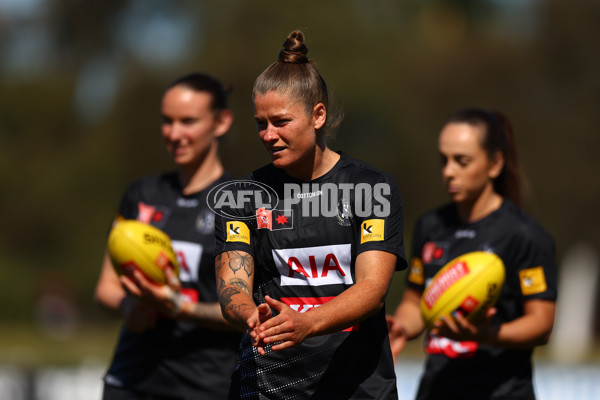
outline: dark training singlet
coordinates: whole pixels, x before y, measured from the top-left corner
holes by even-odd
[[[403,240],[403,214],[401,198],[395,182],[389,175],[342,153],[341,158],[332,169],[323,176],[309,182],[297,180],[270,164],[252,173],[247,179],[267,185],[275,191],[281,200],[277,209],[269,210],[252,202],[239,212],[239,218],[217,218],[216,233],[216,255],[226,251],[245,251],[254,258],[255,266],[253,296],[256,304],[263,303],[266,294],[300,312],[310,312],[355,284],[355,261],[358,254],[370,250],[379,250],[395,254],[398,258],[396,270],[406,268]],[[266,345],[266,355],[261,356],[251,344],[248,335],[243,335],[239,363],[233,378],[238,391],[231,398],[252,399],[396,399],[397,395],[395,372],[391,354],[384,309],[375,315],[340,332],[308,338],[300,345],[280,351],[273,351]],[[299,190],[290,192],[290,186]]]
[[[495,253],[503,260],[506,270],[505,282],[496,307],[498,311],[492,323],[504,323],[523,316],[523,302],[533,299],[557,300],[557,277],[554,241],[533,219],[509,200],[505,199],[500,208],[477,222],[466,224],[460,223],[454,203],[425,214],[418,220],[414,234],[410,272],[408,276],[408,286],[422,292],[433,276],[449,261],[467,252],[484,251]],[[428,335],[426,339],[426,351],[428,355],[417,398],[421,400],[428,399],[534,399],[531,358],[533,349],[514,350],[484,345],[473,342],[456,342],[447,338]]]
[[[236,364],[241,334],[232,332],[214,331],[201,327],[192,321],[181,321],[159,316],[156,326],[140,334],[130,332],[126,327],[122,328],[112,363],[105,377],[106,384],[152,394],[193,399],[210,399],[221,400],[227,397],[233,371]],[[206,197],[211,188],[229,178],[226,174],[202,192],[184,196],[176,174],[172,173],[142,179],[132,184],[125,192],[119,210],[119,215],[126,219],[136,219],[153,225],[165,231],[170,237],[180,265],[180,276],[183,295],[193,301],[218,302],[216,290],[214,262],[214,214],[207,206]]]

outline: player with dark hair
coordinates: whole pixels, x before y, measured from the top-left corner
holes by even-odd
[[[288,37],[277,61],[267,68],[254,82],[253,101],[259,138],[271,156],[273,162],[249,174],[247,188],[253,182],[272,189],[280,198],[279,208],[268,209],[254,197],[217,220],[216,262],[219,297],[224,316],[241,331],[248,333],[242,337],[240,357],[232,385],[232,398],[253,399],[397,399],[396,381],[385,320],[384,301],[395,270],[406,267],[403,243],[403,215],[401,198],[392,176],[345,154],[332,151],[326,144],[326,136],[340,121],[331,114],[326,83],[308,57],[303,33],[295,30]]]
[[[445,318],[427,334],[426,343],[427,361],[418,392],[417,399],[534,399],[531,356],[534,347],[547,343],[553,327],[557,290],[554,240],[535,220],[519,208],[519,171],[516,155],[513,128],[502,113],[480,109],[462,109],[450,116],[440,133],[439,142],[443,182],[452,199],[451,203],[424,214],[417,222],[412,243],[412,256],[407,285],[403,298],[393,317],[388,318],[391,345],[394,356],[401,352],[407,340],[417,337],[425,328],[419,309],[420,297],[432,277],[449,261],[460,255],[474,251],[493,252],[503,260],[506,270],[506,278],[497,305],[489,310],[483,323],[469,323],[459,312],[453,314],[454,318]]]
[[[102,306],[123,316],[124,322],[112,362],[104,380],[104,399],[220,399],[227,398],[231,374],[236,363],[240,337],[222,317],[216,293],[214,262],[214,214],[207,206],[206,197],[211,188],[231,178],[224,170],[218,152],[218,139],[228,131],[233,121],[233,114],[227,106],[227,94],[220,82],[204,74],[194,73],[180,78],[169,85],[162,99],[162,135],[177,167],[177,171],[144,178],[133,183],[125,192],[118,213],[118,219],[135,219],[157,226],[169,235],[181,266],[178,278],[166,271],[171,284],[162,286],[153,285],[139,272],[132,277],[118,276],[107,252],[94,296]]]

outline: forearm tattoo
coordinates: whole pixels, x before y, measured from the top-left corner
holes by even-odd
[[[229,251],[218,255],[215,259],[215,266],[218,277],[218,284],[219,304],[224,315],[227,314],[229,319],[236,320],[243,323],[242,315],[248,310],[256,306],[251,300],[252,296],[252,290],[250,284],[245,280],[254,274],[254,261],[251,255],[237,251]],[[227,266],[234,276],[238,271],[243,270],[242,275],[237,277],[229,275],[222,267]],[[238,297],[236,302],[233,297],[240,295],[243,297]]]
[[[226,313],[230,314],[230,318],[234,318],[242,322],[241,315],[246,309],[251,309],[253,305],[245,303],[237,303],[233,302],[233,296],[241,294],[243,292],[235,286],[227,286],[220,288],[219,296],[219,300],[222,311]],[[244,290],[249,291],[248,287],[245,282],[243,282]],[[224,284],[223,280],[221,284]],[[237,283],[233,282],[234,285]]]
[[[222,310],[227,310],[233,300],[233,296],[239,294],[241,294],[241,292],[238,288],[230,286],[227,286],[221,290],[219,294],[219,299]]]

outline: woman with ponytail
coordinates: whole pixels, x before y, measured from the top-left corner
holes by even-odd
[[[237,350],[241,335],[233,329],[221,315],[217,297],[214,264],[214,214],[205,201],[213,188],[233,178],[224,168],[219,153],[219,141],[230,129],[235,115],[228,106],[228,88],[212,76],[195,72],[178,78],[166,87],[160,105],[162,138],[174,164],[173,170],[140,178],[131,183],[123,194],[114,223],[124,219],[135,219],[161,229],[170,237],[181,268],[178,277],[171,273],[169,285],[156,285],[137,269],[132,274],[118,275],[113,266],[109,253],[105,252],[95,292],[95,300],[109,312],[124,319],[109,368],[104,378],[102,400],[148,400],[152,399],[207,400],[221,400],[227,396],[231,374],[237,362]]]
[[[449,261],[467,252],[484,251],[495,253],[504,261],[506,278],[499,300],[481,324],[472,324],[458,313],[452,319],[446,318],[426,335],[427,360],[416,399],[534,399],[531,358],[534,346],[544,345],[548,341],[554,322],[557,272],[555,267],[553,239],[532,218],[519,208],[519,173],[512,127],[507,118],[499,112],[477,109],[462,109],[451,115],[440,132],[438,148],[440,153],[443,183],[451,198],[451,203],[423,215],[417,222],[413,237],[411,266],[403,298],[394,315],[388,318],[392,351],[395,357],[401,352],[407,340],[417,337],[425,328],[419,309],[420,297],[432,277]]]
[[[325,81],[309,59],[303,33],[295,30],[287,38],[276,62],[269,66],[255,81],[253,95],[255,118],[260,139],[273,161],[250,174],[242,187],[269,187],[281,201],[269,208],[262,204],[266,196],[251,196],[241,209],[233,209],[217,220],[216,231],[217,242],[216,259],[217,282],[222,312],[227,320],[243,332],[238,366],[234,374],[230,398],[259,399],[397,399],[396,380],[385,319],[384,302],[394,271],[406,267],[404,252],[402,204],[396,183],[388,174],[327,146],[326,137],[339,123],[340,119],[331,106]]]

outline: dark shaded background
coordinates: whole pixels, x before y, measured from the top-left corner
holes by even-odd
[[[576,0],[408,0],[301,2],[222,0],[216,2],[137,0],[114,2],[86,2],[71,0],[0,0],[0,259],[0,323],[36,321],[81,324],[104,321],[105,316],[91,300],[101,261],[107,230],[125,186],[135,178],[173,167],[160,138],[159,101],[165,87],[175,77],[193,71],[204,71],[235,87],[230,101],[237,120],[220,147],[227,167],[238,177],[270,161],[257,140],[250,98],[254,78],[275,59],[289,31],[301,28],[306,34],[310,57],[315,60],[347,117],[330,145],[391,173],[397,180],[405,200],[406,235],[408,242],[417,215],[448,200],[441,187],[436,141],[443,120],[451,112],[462,106],[479,106],[503,110],[514,122],[522,166],[530,184],[524,207],[546,227],[556,239],[558,262],[569,247],[583,241],[600,250],[597,208],[600,203],[599,173],[600,83],[600,2]],[[397,277],[387,303],[395,307],[402,292],[402,275]]]

